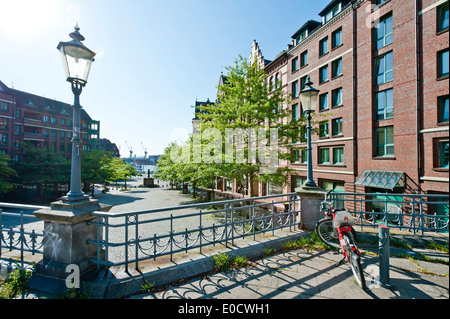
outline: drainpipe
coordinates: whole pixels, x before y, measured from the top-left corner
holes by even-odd
[[[419,33],[419,14],[418,14],[420,5],[419,0],[415,0],[415,47],[416,81],[416,147],[417,157],[416,155],[417,166],[418,192],[421,193],[421,182],[420,178],[422,169],[421,160],[421,154],[422,146],[421,148],[422,137],[420,132],[421,128],[421,111],[421,89],[420,91],[421,83],[421,79],[420,72],[421,68],[420,61],[420,49],[421,45],[420,43],[421,37]]]
[[[358,126],[357,107],[358,102],[357,95],[357,4],[354,0],[352,4],[353,16],[353,62],[353,165],[354,179],[353,184],[358,174],[358,142],[357,134],[358,136],[357,124]],[[356,192],[355,185],[353,185],[353,191]]]

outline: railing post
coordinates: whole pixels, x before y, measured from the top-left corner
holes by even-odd
[[[225,238],[225,247],[229,248],[228,247],[228,233],[227,229],[228,221],[228,204],[225,204],[225,221],[224,230],[225,234],[224,232]]]
[[[2,250],[1,246],[2,248],[3,236],[3,232],[2,215],[2,210],[0,207],[0,259],[2,255]]]
[[[173,214],[170,214],[170,238],[169,236],[170,244],[170,261],[173,262]]]

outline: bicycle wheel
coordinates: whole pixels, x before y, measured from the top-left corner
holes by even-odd
[[[333,220],[328,218],[327,218],[320,220],[316,226],[316,230],[317,234],[321,241],[333,248],[337,248],[337,249],[341,248],[339,240],[339,236],[338,232],[334,226],[333,224]]]
[[[343,236],[345,241],[346,241],[346,251],[352,272],[359,286],[364,290],[366,290],[366,284],[362,267],[360,257],[356,251],[351,248],[353,247],[357,248],[352,237],[348,234],[344,234]]]

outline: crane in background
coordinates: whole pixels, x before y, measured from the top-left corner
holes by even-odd
[[[132,156],[133,152],[132,147],[131,148],[127,142],[126,140],[125,142],[129,150],[130,154],[130,158],[132,158]]]
[[[143,148],[144,152],[144,158],[148,157],[147,156],[147,152],[148,154],[147,149],[148,148],[145,148],[141,140],[141,144]]]

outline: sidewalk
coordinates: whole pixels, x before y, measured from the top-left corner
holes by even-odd
[[[362,257],[369,289],[365,291],[361,290],[354,280],[349,266],[346,262],[336,268],[336,264],[342,259],[341,255],[336,255],[331,252],[296,250],[282,253],[253,262],[249,267],[206,275],[200,278],[195,278],[177,286],[172,285],[160,291],[132,296],[128,299],[449,299],[449,266],[445,264],[391,257],[390,262],[390,288],[379,286],[368,274],[374,275],[377,270],[378,257],[366,254]],[[448,261],[448,255],[422,249],[422,253],[431,254],[436,258],[441,258]],[[399,253],[409,253],[405,250]]]

